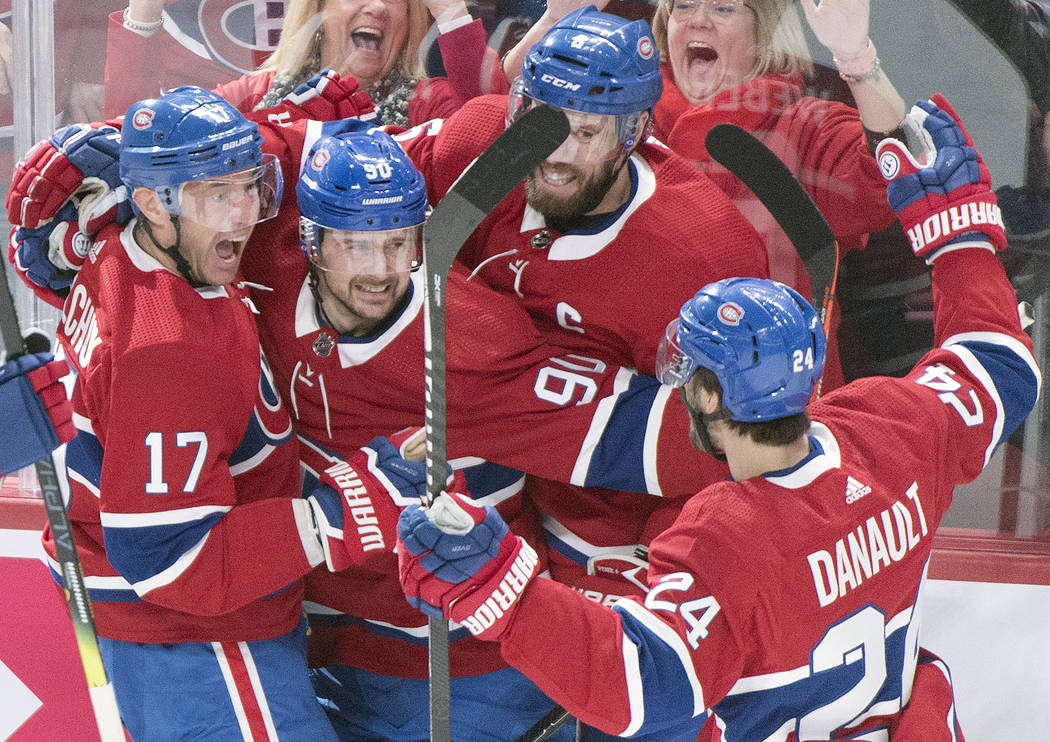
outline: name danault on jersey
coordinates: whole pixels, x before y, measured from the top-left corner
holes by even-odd
[[[918,491],[918,484],[913,482],[904,499],[898,500],[875,516],[869,517],[866,522],[837,540],[831,548],[814,551],[807,556],[820,606],[825,607],[852,590],[857,589],[864,580],[875,577],[881,568],[900,561],[920,543],[920,538],[929,532]],[[851,477],[846,494],[846,503],[855,502],[872,490]],[[914,519],[908,501],[915,507]]]

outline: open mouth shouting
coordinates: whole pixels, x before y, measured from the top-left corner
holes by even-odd
[[[383,31],[373,26],[361,26],[351,31],[351,39],[356,49],[361,51],[370,52],[376,52],[380,51],[384,37]]]

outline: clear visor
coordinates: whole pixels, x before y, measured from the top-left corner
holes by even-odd
[[[179,188],[179,216],[218,232],[235,232],[252,226],[276,215],[279,205],[281,190],[279,164],[273,155],[264,155],[263,164],[218,177],[194,180],[181,184]]]
[[[301,239],[312,264],[321,270],[356,275],[384,275],[413,271],[421,265],[423,224],[393,229],[371,231],[359,230],[342,230],[325,228],[301,216]]]
[[[547,161],[583,164],[616,159],[634,144],[640,114],[622,115],[589,113],[561,108],[568,119],[570,127],[569,136],[550,157]],[[542,103],[524,92],[523,82],[520,77],[515,80],[508,101],[508,122],[512,122],[533,107]]]
[[[679,319],[675,318],[668,324],[663,337],[658,345],[655,368],[656,376],[661,383],[676,387],[683,387],[692,376],[695,369],[695,364],[691,358],[680,349],[677,340],[677,332]]]

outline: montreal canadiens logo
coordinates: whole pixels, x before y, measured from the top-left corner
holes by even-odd
[[[640,56],[644,59],[650,59],[654,53],[654,48],[652,40],[648,37],[642,37],[638,42],[637,49]]]
[[[879,166],[882,174],[885,179],[892,179],[896,177],[900,169],[901,164],[899,158],[896,153],[890,151],[886,151],[879,157]]]
[[[326,149],[319,149],[314,155],[311,161],[311,167],[315,170],[321,170],[328,163],[330,156]]]
[[[150,127],[155,116],[155,112],[151,109],[145,108],[134,113],[133,122],[134,129],[143,130]]]
[[[738,326],[744,315],[744,309],[739,305],[732,302],[725,302],[717,309],[717,316],[722,323],[731,326]]]

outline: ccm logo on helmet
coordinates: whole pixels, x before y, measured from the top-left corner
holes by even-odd
[[[541,81],[555,87],[564,89],[575,92],[579,90],[581,85],[559,78],[548,73],[543,73],[540,77]]]
[[[141,130],[149,128],[156,113],[151,109],[145,108],[135,112],[133,119],[133,124],[134,128]]]
[[[717,309],[717,315],[720,321],[724,324],[732,326],[738,326],[744,315],[744,311],[742,307],[735,303],[731,302],[725,302]]]

